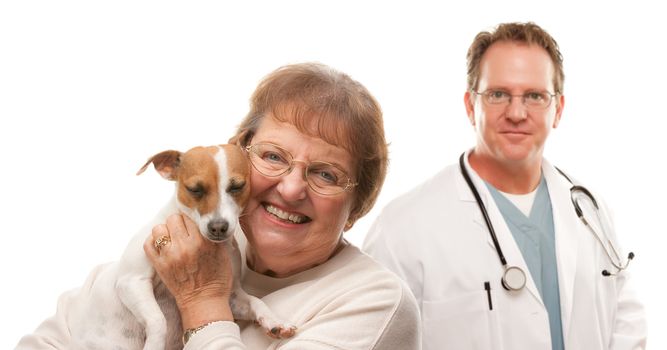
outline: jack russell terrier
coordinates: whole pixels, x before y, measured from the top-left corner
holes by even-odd
[[[261,300],[246,293],[240,288],[241,256],[233,234],[241,230],[238,218],[247,202],[250,194],[249,174],[250,168],[249,161],[239,146],[229,144],[217,146],[196,147],[184,153],[170,150],[159,153],[150,158],[137,174],[141,174],[152,163],[162,177],[176,182],[176,193],[155,219],[137,233],[127,247],[120,261],[98,271],[95,283],[85,285],[91,289],[79,291],[83,301],[73,306],[68,318],[72,342],[69,349],[179,349],[183,348],[181,320],[174,300],[155,272],[143,250],[143,245],[155,225],[164,223],[167,217],[175,213],[185,214],[196,223],[202,235],[212,241],[226,244],[233,266],[234,282],[230,304],[235,319],[254,321],[266,330],[267,335],[276,338],[286,338],[294,335],[296,327],[280,321]],[[164,237],[154,242],[157,249],[166,242]]]

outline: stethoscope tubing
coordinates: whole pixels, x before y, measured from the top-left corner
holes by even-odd
[[[459,159],[459,165],[463,176],[466,182],[474,196],[481,212],[488,230],[492,239],[493,243],[503,267],[507,267],[507,262],[499,243],[495,231],[479,193],[476,189],[465,167],[464,160],[465,153],[462,153]]]
[[[464,152],[459,159],[459,163],[462,174],[472,193],[475,198],[488,230],[499,258],[504,269],[501,279],[501,284],[503,288],[509,291],[519,291],[525,287],[527,280],[526,274],[522,269],[517,266],[509,266],[503,253],[487,211],[482,201],[479,193],[473,183],[465,167],[464,160]]]
[[[596,211],[596,215],[601,226],[600,229],[605,230],[602,226],[602,220],[599,213],[600,209],[598,203],[592,193],[587,188],[575,184],[563,171],[556,167],[555,169],[573,185],[570,189],[571,199],[576,213],[579,218],[595,237],[597,241],[601,244],[612,265],[617,269],[617,273],[626,269],[631,261],[634,257],[634,253],[630,252],[627,260],[624,264],[622,261],[620,255],[607,235],[605,235],[606,245],[596,230],[592,226],[585,217],[577,199],[576,192],[581,192],[590,199]],[[615,274],[603,269],[602,274],[604,276],[610,276]],[[613,252],[615,259],[611,256]],[[611,249],[611,254],[608,250]]]

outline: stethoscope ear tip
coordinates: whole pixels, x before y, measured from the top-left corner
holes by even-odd
[[[635,256],[636,255],[632,252],[631,251],[628,255],[628,260],[632,260]]]

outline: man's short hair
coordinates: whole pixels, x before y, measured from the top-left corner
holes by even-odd
[[[475,91],[478,87],[480,72],[480,63],[483,55],[492,44],[501,41],[523,43],[530,45],[536,45],[545,49],[552,61],[555,69],[553,82],[555,93],[560,94],[563,92],[564,75],[563,68],[563,59],[557,43],[552,36],[539,26],[532,22],[522,23],[504,23],[499,25],[492,31],[483,31],[477,34],[470,47],[467,53],[467,85],[468,91]]]

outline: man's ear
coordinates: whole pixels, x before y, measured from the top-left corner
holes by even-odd
[[[558,95],[557,105],[556,106],[556,112],[552,127],[553,128],[555,129],[559,125],[561,118],[564,106],[565,100],[564,95]]]
[[[172,150],[168,150],[159,153],[155,155],[148,159],[148,160],[137,173],[136,175],[139,175],[144,172],[151,163],[153,164],[157,172],[164,178],[168,180],[176,180],[176,170],[180,164],[180,160],[181,152]]]
[[[474,98],[470,91],[467,91],[464,95],[464,102],[468,118],[472,126],[475,126],[475,122],[474,103],[475,103]]]

